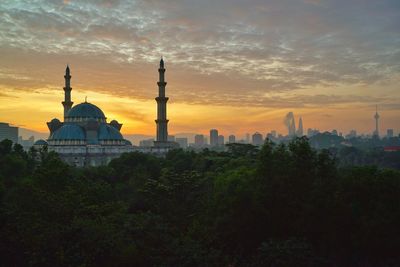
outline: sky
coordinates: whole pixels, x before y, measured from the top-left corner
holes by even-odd
[[[241,135],[258,131],[264,134],[274,129],[287,135],[284,123],[285,115],[292,110],[297,121],[302,116],[304,128],[316,128],[322,131],[336,129],[344,134],[355,128],[359,133],[373,133],[375,104],[381,116],[381,133],[390,128],[400,132],[400,1],[394,0],[122,0],[0,0],[0,121],[47,133],[46,121],[64,116],[62,107],[65,66],[70,64],[72,79],[72,99],[76,105],[86,100],[102,108],[109,121],[115,119],[124,124],[122,133],[155,135],[155,127],[158,66],[160,58],[164,57],[166,68],[169,128],[170,133],[208,133],[209,129],[216,128],[223,134]]]

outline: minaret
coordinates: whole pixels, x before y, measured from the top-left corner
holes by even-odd
[[[65,87],[63,88],[65,93],[65,98],[62,104],[64,108],[64,121],[68,112],[71,108],[73,104],[73,102],[71,102],[71,92],[72,88],[70,86],[70,82],[71,78],[69,66],[67,64],[66,70],[65,77],[64,75],[65,81]]]
[[[168,122],[167,117],[167,105],[166,105],[169,98],[165,96],[165,88],[167,84],[165,81],[165,71],[163,58],[162,57],[160,61],[159,74],[159,80],[157,84],[158,84],[159,90],[159,95],[155,99],[157,102],[157,119],[155,120],[157,127],[156,145],[162,143],[167,143],[168,139],[168,131],[167,126]]]
[[[376,125],[375,124],[375,128],[374,135],[378,137],[379,137],[379,127],[378,129],[379,119],[380,117],[377,111],[377,104],[376,107],[376,112],[374,116]]]

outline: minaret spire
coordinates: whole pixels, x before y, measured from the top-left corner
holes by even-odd
[[[66,71],[64,76],[65,80],[65,87],[63,88],[65,93],[64,96],[65,94],[64,102],[63,100],[62,104],[64,108],[64,121],[68,112],[71,108],[73,104],[73,103],[71,100],[71,93],[72,87],[71,89],[70,82],[71,78],[69,65],[67,63]]]
[[[379,137],[379,127],[378,129],[379,123],[379,119],[380,117],[378,113],[378,107],[376,104],[376,112],[374,117],[375,119],[375,125],[376,123],[375,128],[374,135],[378,137]]]
[[[167,102],[169,98],[165,96],[165,88],[167,84],[165,81],[165,74],[164,61],[162,57],[161,58],[159,68],[158,70],[159,74],[158,89],[159,87],[159,95],[155,99],[157,102],[157,119],[155,120],[157,127],[156,146],[163,146],[163,144],[167,144],[168,140],[168,132],[167,125],[169,120],[167,118]]]

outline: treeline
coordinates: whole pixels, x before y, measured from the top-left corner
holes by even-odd
[[[5,266],[250,266],[298,267],[321,266],[368,267],[400,266],[400,171],[372,167],[358,167],[338,168],[334,157],[326,151],[316,151],[311,148],[306,138],[299,138],[286,145],[275,145],[268,142],[259,150],[250,145],[231,144],[227,152],[205,151],[198,153],[173,150],[163,159],[140,153],[125,154],[104,167],[79,169],[65,165],[56,154],[36,151],[24,152],[20,146],[7,141],[0,142],[0,265]]]

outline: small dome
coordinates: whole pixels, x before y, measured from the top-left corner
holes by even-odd
[[[72,107],[72,108],[68,113],[66,117],[69,118],[85,118],[106,119],[104,114],[102,110],[96,106],[90,103],[86,102],[85,102]]]
[[[71,124],[67,123],[69,124],[64,124],[61,128],[57,130],[50,136],[50,140],[85,140],[85,133],[83,129],[79,126],[75,124]]]
[[[45,141],[46,140],[41,139],[37,140],[34,144],[34,146],[41,146],[49,144]]]
[[[124,139],[126,140],[124,140],[126,145],[128,145],[132,146],[132,143],[128,140]]]
[[[98,139],[101,140],[123,140],[123,138],[121,134],[118,130],[111,126],[107,124],[103,123],[104,124],[101,124],[99,128],[99,132]]]

